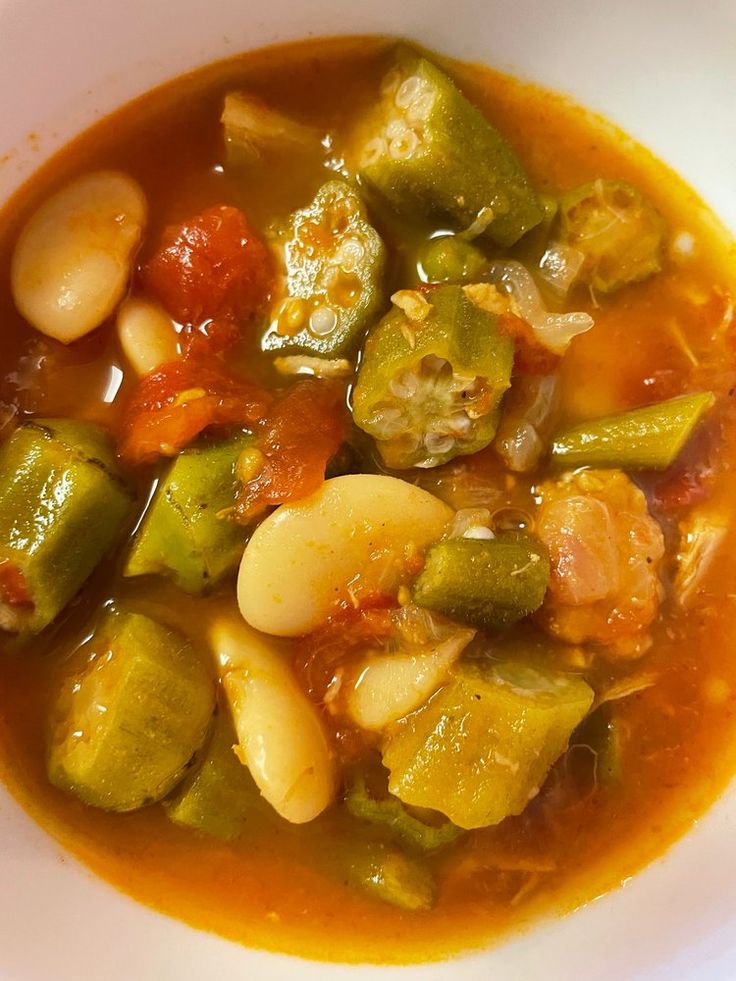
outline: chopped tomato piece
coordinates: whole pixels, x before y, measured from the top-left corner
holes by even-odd
[[[532,327],[525,320],[511,313],[504,313],[499,316],[498,321],[499,330],[515,342],[514,370],[523,374],[534,374],[541,375],[553,373],[560,358],[542,345],[537,338]]]
[[[706,500],[711,496],[715,477],[715,450],[721,434],[720,425],[716,420],[710,419],[699,427],[675,463],[652,488],[652,504],[658,511],[667,512],[689,507]]]
[[[366,648],[381,646],[391,635],[395,628],[391,615],[395,602],[385,597],[358,609],[351,606],[345,608],[329,619],[317,630],[302,640],[294,657],[294,669],[304,688],[315,701],[321,702],[325,696],[338,666]]]
[[[241,321],[250,319],[265,303],[273,282],[273,264],[268,249],[252,230],[242,212],[233,207],[221,205],[212,207],[176,226],[171,226],[165,231],[160,248],[144,267],[142,273],[146,288],[157,297],[173,318],[184,324],[200,324],[203,320],[232,319]]]
[[[234,346],[240,336],[240,331],[237,325],[228,320],[211,320],[194,329],[183,332],[180,336],[185,358],[207,358],[224,354]]]
[[[10,559],[1,559],[0,564],[0,600],[10,605],[17,606],[34,606],[33,600],[22,571]]]
[[[150,462],[159,455],[172,456],[211,426],[252,426],[265,415],[272,398],[269,392],[252,383],[234,379],[221,370],[194,360],[167,363],[141,380],[126,410],[122,423],[123,438],[120,450],[122,458],[132,464]]]
[[[264,458],[260,469],[244,486],[234,512],[238,520],[246,521],[266,507],[302,498],[317,490],[324,480],[326,466],[343,441],[346,428],[346,412],[343,386],[335,382],[315,379],[306,379],[293,385],[275,405],[262,426],[258,446]]]

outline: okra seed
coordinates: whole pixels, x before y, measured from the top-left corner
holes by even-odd
[[[279,312],[277,330],[280,335],[291,336],[299,331],[302,327],[306,318],[306,304],[304,300],[299,298],[291,297],[285,300]]]
[[[396,106],[402,109],[408,108],[417,98],[424,87],[422,79],[418,76],[414,75],[409,77],[401,84],[396,93],[395,100]]]
[[[416,375],[412,372],[405,372],[391,379],[388,388],[394,396],[401,399],[408,399],[413,397],[417,393],[419,381]]]
[[[376,137],[367,142],[364,147],[361,157],[361,167],[368,167],[374,164],[384,156],[387,150],[387,145],[385,140],[380,137]]]
[[[387,139],[392,140],[399,138],[407,132],[407,126],[403,119],[399,117],[395,117],[390,120],[386,127],[385,132]]]
[[[466,411],[461,411],[452,415],[448,422],[448,426],[451,432],[458,437],[467,435],[473,426],[471,420]]]
[[[408,122],[413,123],[425,122],[428,119],[434,104],[434,96],[432,92],[428,91],[423,91],[407,109],[406,114]]]
[[[322,306],[312,312],[309,319],[309,326],[312,333],[319,337],[326,336],[333,332],[337,325],[337,315],[330,307]]]
[[[431,433],[427,433],[424,439],[424,444],[428,452],[434,455],[442,455],[451,451],[455,445],[455,441],[453,437],[447,434]]]
[[[341,266],[344,271],[351,272],[359,265],[364,256],[365,252],[363,244],[357,238],[347,238],[341,244],[336,254],[335,258]]]
[[[419,145],[419,136],[412,130],[407,130],[403,134],[392,139],[389,146],[389,153],[392,159],[397,160],[401,160],[408,159],[415,151]]]
[[[252,447],[244,450],[240,455],[237,461],[236,468],[236,474],[239,480],[244,484],[248,483],[251,480],[261,471],[265,462],[264,454],[257,448]]]
[[[402,74],[400,70],[396,68],[388,72],[384,77],[381,83],[380,90],[382,95],[391,95],[400,87],[402,80]]]
[[[388,406],[375,412],[371,423],[380,429],[380,438],[387,439],[393,438],[401,434],[407,426],[407,420],[405,414],[398,408]]]

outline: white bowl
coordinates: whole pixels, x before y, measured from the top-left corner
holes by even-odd
[[[179,72],[250,47],[310,35],[341,33],[388,33],[410,36],[454,56],[484,62],[563,91],[618,123],[681,173],[736,231],[736,3],[732,0],[695,4],[688,0],[420,0],[372,0],[361,5],[328,0],[216,0],[207,4],[197,0],[0,0],[0,201],[70,136],[133,96]],[[201,978],[318,979],[449,981],[492,977],[498,981],[555,981],[643,979],[733,979],[736,975],[736,791],[730,790],[690,834],[625,887],[560,920],[550,920],[485,952],[441,964],[401,968],[351,967],[317,964],[249,950],[197,931],[139,905],[90,874],[49,838],[0,788],[0,978],[16,981],[194,981]]]

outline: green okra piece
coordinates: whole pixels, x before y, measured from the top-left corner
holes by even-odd
[[[543,784],[552,765],[566,749],[571,734],[586,715],[595,696],[591,688],[579,677],[514,661],[462,663],[449,683],[423,706],[397,725],[383,744],[383,763],[390,770],[389,790],[407,804],[439,810],[460,828],[471,829],[497,824],[508,816],[521,813]]]
[[[397,848],[389,845],[369,844],[356,851],[349,864],[348,876],[351,883],[367,892],[375,898],[404,910],[411,911],[429,910],[434,904],[436,895],[436,883],[428,867],[419,859],[407,855]]]
[[[379,799],[374,797],[368,792],[364,776],[358,773],[349,786],[345,798],[345,807],[352,816],[378,826],[386,827],[408,845],[423,851],[432,851],[451,843],[463,834],[462,830],[446,820],[440,823],[430,824],[410,814],[396,797],[388,796]]]
[[[499,420],[501,397],[509,386],[513,361],[513,342],[499,332],[496,316],[475,306],[458,286],[441,286],[425,294],[414,293],[412,316],[395,307],[368,336],[353,395],[353,417],[357,425],[375,439],[384,462],[391,468],[435,467],[459,455],[472,454],[491,443]]]
[[[397,212],[410,216],[443,218],[460,231],[476,225],[496,243],[508,248],[542,219],[540,205],[522,165],[508,143],[475,106],[468,101],[448,76],[426,59],[403,49],[381,84],[381,101],[360,128],[358,163],[360,178],[379,191]]]
[[[239,455],[254,444],[254,437],[243,432],[224,441],[203,443],[180,453],[161,480],[133,542],[123,574],[130,577],[148,574],[162,574],[188,593],[198,593],[218,582],[237,566],[245,545],[248,530],[222,513],[234,505],[240,485],[236,472]]]
[[[34,635],[51,623],[75,595],[120,535],[130,511],[133,497],[117,467],[110,437],[104,428],[88,422],[62,419],[38,419],[22,423],[0,449],[0,628]]]
[[[57,705],[48,754],[48,777],[55,786],[74,794],[89,805],[113,811],[129,811],[164,798],[181,779],[205,740],[214,708],[215,685],[203,659],[184,636],[139,613],[108,613],[93,636],[93,654],[82,674],[67,681]]]
[[[516,532],[505,532],[490,540],[458,538],[439,542],[428,549],[424,568],[413,584],[413,602],[456,621],[487,630],[499,629],[517,622],[535,611],[543,602],[550,576],[549,555],[544,545],[532,535]]]
[[[254,816],[264,810],[263,799],[247,768],[236,755],[235,748],[238,742],[231,718],[227,713],[219,712],[216,716],[209,740],[200,762],[195,771],[187,777],[164,804],[169,818],[177,824],[228,841],[234,840],[243,833]]]
[[[599,179],[569,191],[560,200],[557,238],[563,243],[581,251],[585,258],[577,279],[602,292],[612,292],[628,284],[643,280],[660,271],[662,265],[665,222],[649,199],[635,186],[627,182]]]
[[[702,392],[678,397],[630,411],[589,421],[558,433],[552,444],[552,460],[568,467],[585,466],[664,470],[673,464],[702,418],[715,404],[715,395],[710,392]]]
[[[279,303],[272,324],[263,341],[263,348],[268,351],[315,354],[327,357],[348,356],[354,353],[365,330],[378,316],[384,299],[383,282],[386,254],[382,240],[367,219],[365,208],[357,191],[345,181],[333,180],[322,186],[311,204],[292,215],[283,248],[286,298]]]
[[[420,250],[417,268],[423,280],[430,283],[459,283],[477,281],[489,262],[481,250],[456,235],[446,235],[441,237],[432,239]]]
[[[591,713],[584,721],[575,735],[574,742],[579,745],[586,746],[595,754],[595,780],[599,787],[610,787],[620,785],[623,774],[623,750],[621,725],[610,710],[610,706],[604,704]]]

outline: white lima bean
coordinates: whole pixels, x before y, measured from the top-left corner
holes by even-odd
[[[426,491],[397,478],[378,475],[348,475],[327,480],[317,493],[295,504],[282,505],[262,522],[250,539],[241,562],[238,580],[238,601],[242,615],[255,629],[280,636],[301,636],[314,630],[336,610],[339,604],[351,601],[351,592],[359,583],[361,590],[393,594],[407,577],[405,558],[440,538],[453,518],[453,510]]]
[[[359,669],[357,680],[347,699],[349,713],[358,726],[368,730],[379,731],[416,709],[441,687],[453,665],[475,634],[473,630],[458,629],[452,636],[419,653],[376,654],[368,657]]]
[[[271,641],[246,625],[236,613],[231,617],[218,617],[209,629],[209,642],[215,652],[222,682],[231,710],[238,739],[238,754],[249,770],[263,797],[287,821],[298,824],[313,820],[334,800],[337,785],[336,768],[327,737],[317,710],[297,684],[286,658]]]
[[[90,332],[112,314],[125,292],[130,276],[133,256],[141,239],[146,215],[146,199],[139,185],[126,174],[103,170],[80,177],[46,200],[33,214],[20,235],[12,258],[11,281],[14,300],[19,311],[37,330],[65,344],[71,343]]]
[[[138,376],[147,375],[163,364],[179,358],[178,338],[171,318],[156,304],[141,297],[128,297],[119,307],[116,319],[116,329],[122,350],[130,365]]]

